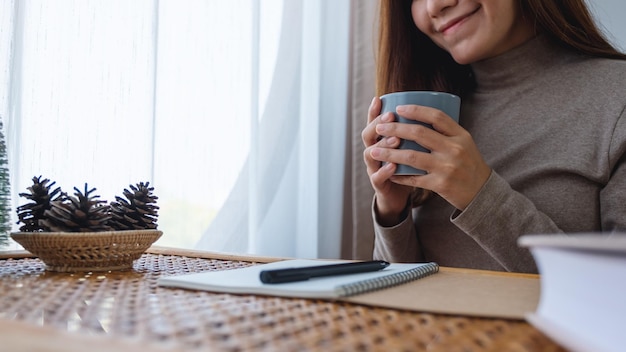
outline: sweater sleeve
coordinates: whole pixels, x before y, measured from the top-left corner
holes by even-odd
[[[472,238],[487,252],[508,271],[521,272],[533,272],[537,270],[532,256],[528,249],[518,246],[517,241],[522,234],[545,233],[563,233],[556,224],[546,215],[538,210],[528,198],[512,189],[508,183],[493,170],[491,175],[481,190],[470,204],[463,212],[455,211],[451,219],[452,223]]]
[[[528,272],[537,270],[529,250],[518,246],[517,239],[523,234],[564,233],[551,218],[536,208],[532,201],[522,194],[513,190],[507,182],[494,171],[480,192],[463,212],[455,211],[451,218],[452,223],[472,238],[508,271]],[[626,118],[623,112],[614,127],[607,156],[608,160],[605,183],[599,195],[600,217],[600,228],[595,231],[607,233],[626,231]]]
[[[376,213],[376,199],[374,198],[372,205],[372,214],[374,221],[374,227],[375,237],[374,244],[373,259],[378,260],[385,260],[391,262],[417,262],[421,261],[421,257],[416,232],[412,218],[411,211],[406,211],[407,215],[403,221],[396,225],[391,227],[387,227],[381,226],[377,220]]]
[[[626,110],[624,110],[616,124],[611,140],[608,161],[611,174],[610,178],[600,193],[600,206],[602,210],[602,215],[601,224],[603,232],[622,232],[626,231]]]

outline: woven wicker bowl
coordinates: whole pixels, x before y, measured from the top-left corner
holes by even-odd
[[[92,232],[82,233],[60,232],[39,232],[35,233],[23,232],[12,233],[11,237],[27,250],[41,259],[46,265],[46,270],[60,272],[74,272],[124,270],[132,268],[133,261],[139,258],[163,233],[158,230],[130,230],[128,231]]]

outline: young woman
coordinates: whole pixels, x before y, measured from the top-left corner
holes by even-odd
[[[369,109],[368,124],[362,134],[365,147],[364,159],[375,194],[373,213],[376,230],[374,257],[391,261],[436,261],[439,265],[535,273],[537,269],[529,251],[516,245],[520,235],[540,233],[615,232],[626,230],[626,57],[609,44],[595,25],[583,0],[382,0],[380,4],[380,32],[378,53],[377,91],[379,95],[395,91],[430,90],[451,92],[461,96],[462,104],[459,125],[439,110],[413,105],[399,107],[397,111],[408,118],[432,124],[433,131],[419,125],[394,124],[392,113],[380,115],[381,101],[375,97]],[[406,164],[429,172],[423,176],[393,176],[397,164]],[[411,139],[429,149],[431,153],[397,150],[400,139]]]

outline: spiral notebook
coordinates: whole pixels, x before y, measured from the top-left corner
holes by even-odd
[[[331,261],[294,259],[229,270],[198,273],[166,277],[161,277],[158,281],[159,286],[174,287],[225,293],[248,294],[254,294],[289,297],[328,299],[346,297],[399,285],[411,281],[419,279],[438,272],[439,266],[435,263],[393,263],[383,270],[371,272],[323,277],[317,277],[304,281],[275,284],[265,284],[260,281],[260,271],[267,270],[345,263],[345,261]]]

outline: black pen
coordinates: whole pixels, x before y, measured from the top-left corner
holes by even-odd
[[[369,272],[381,270],[389,266],[389,263],[384,261],[364,261],[360,262],[350,262],[346,263],[296,268],[292,268],[260,271],[260,280],[264,283],[283,283],[299,281],[304,281],[314,277],[352,274],[356,273]]]

